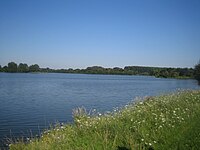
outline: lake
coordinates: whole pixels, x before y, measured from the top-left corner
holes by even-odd
[[[0,73],[0,141],[4,140],[6,137],[10,138],[23,137],[21,136],[27,137],[33,135],[39,134],[43,129],[48,128],[51,123],[60,122],[73,122],[72,113],[72,109],[83,106],[89,111],[91,109],[96,109],[100,112],[111,111],[115,108],[123,106],[134,100],[135,97],[140,97],[157,95],[172,92],[178,89],[200,89],[195,80],[166,79],[147,76],[105,75],[68,74],[56,73],[40,73],[36,74],[26,73]]]

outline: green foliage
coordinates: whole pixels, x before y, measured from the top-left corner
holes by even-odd
[[[7,73],[8,72],[13,73],[17,72],[17,64],[15,62],[12,62],[8,63]]]
[[[0,71],[5,72],[10,72],[14,73],[17,72],[21,73],[24,72],[22,73],[33,72],[37,72],[41,71],[42,70],[44,72],[53,72],[53,70],[48,68],[42,69],[40,70],[40,69],[39,65],[35,64],[30,66],[29,68],[28,65],[24,63],[20,63],[18,67],[17,64],[15,62],[11,62],[7,64],[9,65],[8,66],[4,66],[2,69],[0,65]]]
[[[196,65],[194,71],[194,76],[196,80],[198,80],[199,85],[200,83],[200,63]]]
[[[29,71],[32,72],[39,72],[40,70],[40,68],[38,64],[33,64],[35,65],[31,65],[29,68]]]
[[[8,69],[7,65],[6,67],[5,65],[2,69],[3,72],[9,72],[7,71]]]
[[[57,73],[73,73],[92,74],[107,74],[126,75],[145,75],[158,77],[165,78],[194,78],[194,69],[190,68],[169,68],[153,67],[133,66],[126,66],[123,68],[116,67],[112,68],[105,68],[100,66],[96,66],[88,67],[85,69],[71,69],[73,68],[65,69],[59,69],[41,68],[37,64],[33,65],[31,65],[28,69],[28,66],[29,65],[20,63],[18,67],[17,72],[43,72],[52,73],[50,72]],[[7,72],[16,72],[16,65],[13,61],[12,64],[14,63],[15,65],[15,69],[10,69],[5,66],[2,70],[2,71]]]
[[[0,64],[0,72],[2,72],[2,68]]]
[[[102,115],[94,110],[89,112],[89,115],[84,108],[79,108],[74,111],[74,125],[57,125],[56,127],[46,131],[42,134],[40,138],[31,138],[27,144],[22,141],[19,141],[10,145],[10,149],[17,150],[25,149],[26,150],[46,149],[50,150],[57,149],[94,150],[117,150],[121,149],[132,150],[175,150],[179,149],[183,150],[194,149],[199,149],[200,145],[200,104],[200,91],[183,91],[175,94],[153,97],[148,97],[143,100],[138,98],[136,103],[130,104],[121,109],[115,110],[113,112]]]
[[[22,72],[26,73],[29,72],[29,68],[27,64],[20,63],[18,67],[18,72]]]
[[[140,75],[149,75],[157,77],[168,78],[193,78],[193,74],[194,70],[191,68],[165,68],[153,67],[149,67],[133,66],[127,66],[124,68],[125,72],[128,72],[128,74],[137,75],[137,74]]]

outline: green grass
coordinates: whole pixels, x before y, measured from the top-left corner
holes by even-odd
[[[17,150],[17,149],[38,150],[52,149],[61,150],[67,149],[68,150],[141,150],[154,150],[189,150],[191,149],[196,150],[200,149],[200,91],[183,91],[172,94],[146,98],[137,100],[135,104],[130,104],[119,110],[113,110],[113,112],[102,115],[93,111],[86,113],[85,108],[79,108],[73,111],[74,113],[74,124],[68,124],[61,126],[59,125],[56,127],[44,132],[42,136],[39,138],[32,139],[27,143],[20,141],[10,144],[10,149]]]

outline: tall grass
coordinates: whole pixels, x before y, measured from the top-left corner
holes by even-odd
[[[195,149],[200,149],[200,91],[183,91],[172,94],[153,97],[148,97],[135,103],[130,104],[119,110],[113,110],[113,112],[102,115],[93,111],[88,112],[83,108],[79,108],[73,111],[74,115],[74,124],[59,125],[56,127],[44,132],[40,138],[30,139],[28,143],[17,141],[19,142],[10,144],[10,149],[17,150],[25,149],[30,150],[40,149],[43,150],[48,149],[65,150],[133,150],[162,150],[177,149],[184,150]]]

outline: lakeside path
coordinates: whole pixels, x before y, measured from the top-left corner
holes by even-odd
[[[11,150],[32,149],[49,149],[88,150],[92,149],[99,150],[138,150],[142,149],[155,150],[179,149],[184,150],[195,149],[199,149],[200,145],[200,91],[180,91],[171,94],[140,99],[134,104],[130,104],[119,110],[113,110],[113,112],[102,115],[94,111],[86,112],[84,108],[79,108],[73,111],[74,115],[74,124],[70,125],[70,124],[59,125],[43,133],[40,138],[28,139],[28,142],[20,142],[9,144]]]

